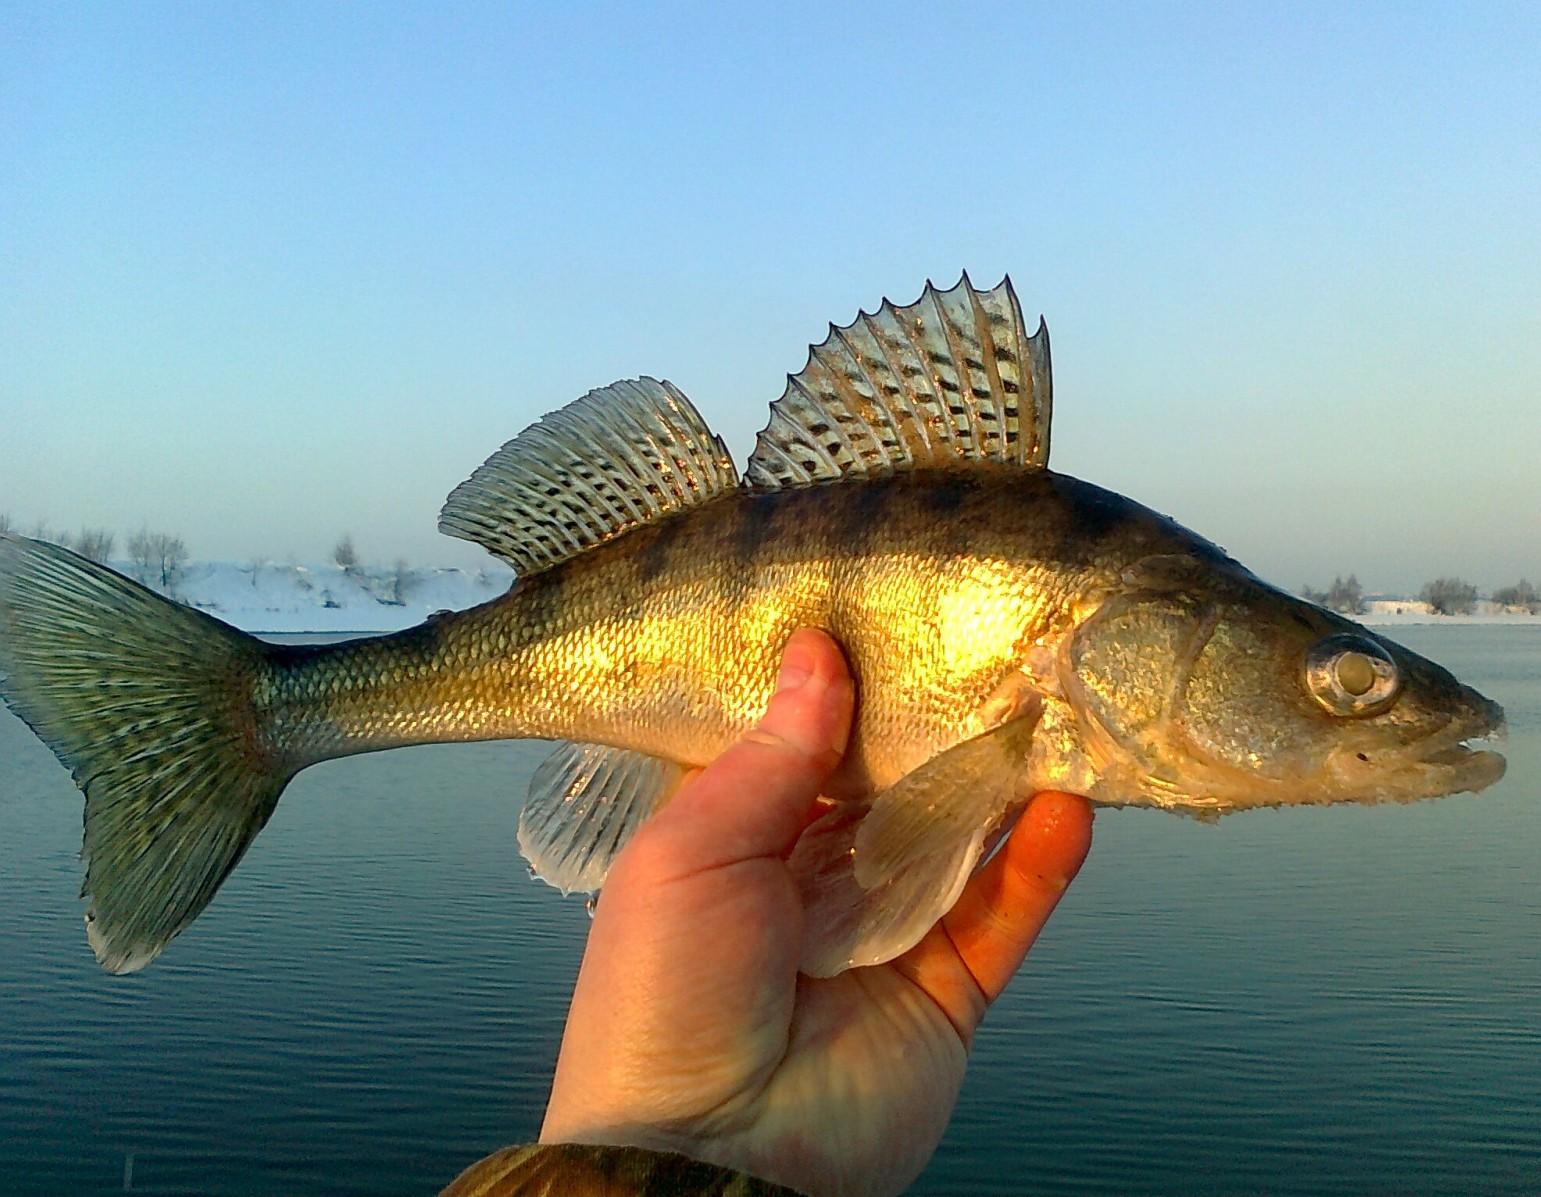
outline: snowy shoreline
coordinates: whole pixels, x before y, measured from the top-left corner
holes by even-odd
[[[493,561],[481,569],[364,567],[345,569],[334,564],[195,562],[181,567],[170,591],[175,598],[249,632],[264,634],[367,634],[397,631],[417,624],[437,610],[460,610],[498,597],[512,581],[512,572]],[[1375,598],[1358,620],[1369,626],[1440,625],[1524,625],[1541,627],[1541,616],[1497,609],[1484,600],[1472,615],[1440,616],[1417,599]],[[128,572],[127,562],[114,562],[115,567]]]
[[[513,580],[511,570],[492,562],[482,569],[365,567],[343,568],[333,564],[194,562],[180,568],[169,591],[175,599],[253,634],[378,633],[397,631],[421,622],[436,611],[464,609],[500,596]],[[129,573],[127,562],[114,562],[114,567]]]
[[[1463,615],[1440,615],[1430,610],[1427,603],[1413,598],[1379,598],[1366,601],[1367,611],[1352,618],[1367,626],[1450,625],[1486,626],[1499,625],[1520,625],[1541,627],[1541,614],[1532,614],[1499,608],[1488,600],[1479,600],[1474,613]]]
[[[1368,627],[1429,626],[1528,626],[1541,627],[1541,616],[1514,612],[1475,613],[1470,615],[1440,615],[1425,611],[1409,610],[1402,614],[1372,612],[1354,617],[1358,622]]]

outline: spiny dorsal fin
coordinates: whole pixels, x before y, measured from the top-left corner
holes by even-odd
[[[875,314],[862,313],[848,326],[832,328],[824,343],[811,348],[808,363],[771,407],[771,420],[759,436],[744,476],[751,486],[765,491],[850,475],[881,475],[916,468],[955,467],[980,460],[1038,468],[1047,466],[1052,402],[1048,333],[1042,321],[1030,338],[1008,277],[990,292],[975,290],[966,274],[952,290],[938,291],[929,282],[917,303],[898,309],[886,300]]]
[[[671,384],[644,377],[595,390],[528,428],[496,452],[447,498],[438,526],[445,533],[479,543],[524,574],[538,572],[637,526],[701,503],[738,485],[736,470],[723,442],[711,432],[685,395]]]
[[[600,745],[575,743],[561,745],[535,772],[519,822],[518,837],[521,851],[538,877],[565,893],[598,891],[612,862],[640,825],[667,801],[685,774],[684,766],[637,752]]]

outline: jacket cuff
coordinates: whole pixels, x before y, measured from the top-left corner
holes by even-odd
[[[576,1144],[534,1144],[505,1148],[472,1164],[441,1192],[440,1197],[716,1197],[802,1197],[797,1191],[728,1169],[695,1161],[678,1154],[637,1148]]]

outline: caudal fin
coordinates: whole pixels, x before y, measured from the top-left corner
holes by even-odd
[[[133,972],[148,963],[203,909],[270,815],[292,771],[266,750],[251,696],[268,671],[263,643],[201,612],[169,601],[119,574],[48,543],[0,533],[0,696],[56,753],[85,794],[84,840],[86,927],[98,961],[111,972]]]

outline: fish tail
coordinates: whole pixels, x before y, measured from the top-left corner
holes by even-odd
[[[295,768],[267,746],[253,696],[271,675],[267,645],[207,615],[175,603],[107,568],[48,543],[0,533],[0,695],[70,769],[85,798],[82,897],[90,901],[84,921],[98,962],[115,974],[142,969],[203,909],[265,823]]]

